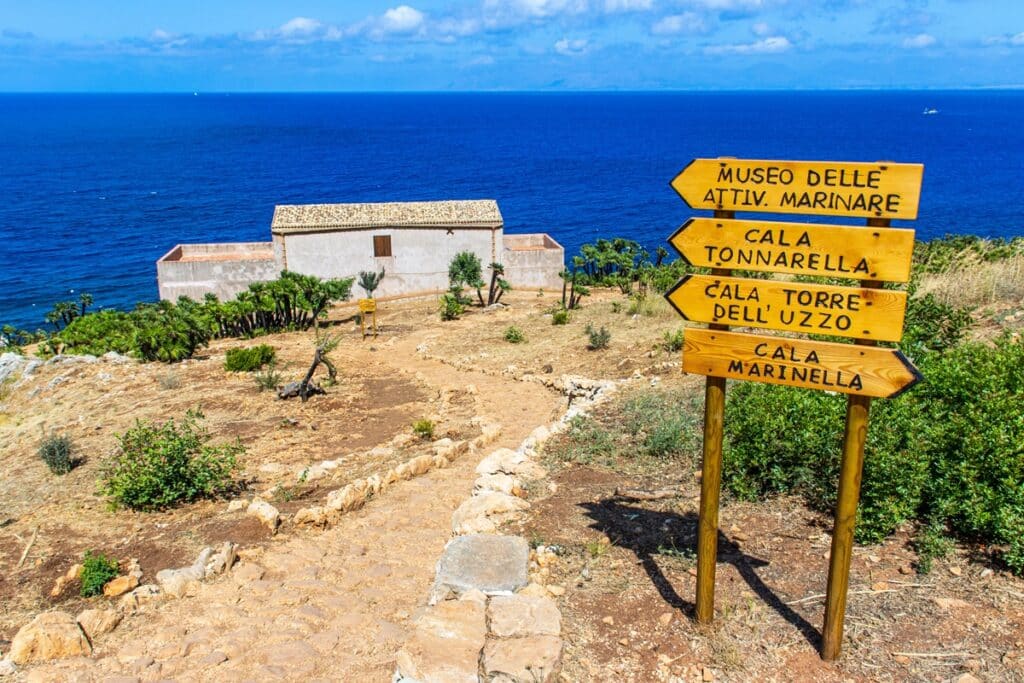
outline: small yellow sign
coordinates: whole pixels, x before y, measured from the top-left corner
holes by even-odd
[[[679,281],[666,295],[669,302],[686,319],[701,322],[885,341],[899,341],[902,335],[907,295],[903,292],[882,289],[860,288],[741,278],[698,275],[688,275]]]
[[[899,350],[864,346],[711,330],[688,329],[684,331],[683,371],[690,373],[883,398],[890,398],[911,387],[921,379],[920,373]]]
[[[752,160],[719,158],[715,159],[695,159],[671,181],[671,186],[691,208],[698,209],[829,215],[895,219],[913,219],[917,217],[923,168],[922,164]]]
[[[903,229],[709,218],[691,218],[670,237],[669,242],[689,264],[702,267],[788,273],[792,274],[901,282],[909,280],[914,243],[914,230]]]
[[[362,313],[376,313],[376,303],[375,299],[370,299],[361,299],[358,301],[359,311]]]

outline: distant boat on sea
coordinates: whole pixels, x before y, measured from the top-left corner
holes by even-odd
[[[926,107],[923,111],[923,115],[934,115],[939,113],[939,110],[938,110],[934,108],[928,108]]]

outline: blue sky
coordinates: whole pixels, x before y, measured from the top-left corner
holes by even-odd
[[[224,1],[0,0],[0,91],[238,91],[499,90],[1024,87],[1024,0],[465,0],[401,0],[390,2],[363,0]]]

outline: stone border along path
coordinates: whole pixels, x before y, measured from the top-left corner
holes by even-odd
[[[559,676],[562,658],[561,615],[554,598],[564,593],[564,588],[530,581],[530,568],[539,568],[542,575],[554,552],[541,546],[532,551],[526,538],[497,534],[500,525],[521,517],[531,505],[520,497],[526,483],[542,480],[548,474],[534,459],[549,437],[567,429],[572,418],[584,414],[615,391],[618,383],[564,376],[560,386],[572,403],[564,415],[553,424],[536,428],[515,451],[501,447],[477,464],[473,494],[452,514],[452,531],[456,536],[447,544],[439,560],[427,608],[415,622],[415,630],[398,653],[392,683],[549,683]]]
[[[40,616],[38,643],[63,632],[70,640],[77,638],[79,656],[36,665],[22,672],[6,659],[0,671],[26,681],[257,680],[386,680],[394,669],[395,654],[422,605],[418,598],[431,577],[422,557],[441,552],[440,542],[452,532],[443,520],[453,513],[474,477],[471,464],[463,459],[442,472],[433,469],[414,479],[395,482],[389,497],[337,517],[328,528],[312,533],[296,527],[294,535],[279,536],[265,546],[239,550],[228,544],[217,556],[237,554],[239,566],[216,581],[203,581],[218,573],[212,549],[181,573],[184,600],[168,600],[152,586],[140,587],[122,600],[123,615],[115,611],[80,615],[78,624],[71,616],[50,612]],[[564,399],[545,392],[537,394],[538,384],[510,380],[497,387],[481,373],[455,371],[451,367],[410,354],[395,354],[405,373],[414,364],[434,386],[464,385],[475,373],[482,388],[478,412],[510,420],[507,430],[490,429],[487,437],[513,443],[524,438],[528,425],[551,419]],[[564,393],[585,401],[614,383],[595,383],[565,376]],[[96,641],[81,637],[89,622],[99,628],[116,627],[120,615],[131,624]],[[500,448],[488,458],[505,466],[524,464],[516,452]],[[574,401],[555,429],[580,412],[584,403]],[[534,448],[543,433],[539,428],[519,446]],[[190,576],[200,564],[204,577]]]

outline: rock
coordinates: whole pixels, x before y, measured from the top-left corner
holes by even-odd
[[[937,597],[932,599],[936,605],[945,610],[970,607],[969,603],[963,600],[955,598]]]
[[[16,673],[17,669],[16,665],[12,661],[6,660],[0,660],[0,677],[12,675]]]
[[[362,491],[351,483],[341,489],[333,491],[329,494],[326,503],[326,508],[339,512],[347,512],[362,507],[365,502],[366,494],[365,487]]]
[[[451,594],[459,595],[474,588],[488,595],[509,595],[528,583],[527,569],[529,554],[529,546],[525,538],[510,536],[476,535],[455,537],[448,543],[438,563],[434,585],[431,596],[431,604]]]
[[[565,594],[566,590],[563,586],[557,585],[547,585],[547,590],[551,595],[555,597],[559,597]]]
[[[887,582],[881,581],[872,584],[871,589],[873,591],[884,591],[888,590],[889,586]]]
[[[322,506],[314,506],[312,507],[299,509],[295,514],[293,518],[293,523],[298,526],[304,525],[323,526],[327,526],[329,519],[329,510]]]
[[[531,583],[517,592],[517,595],[531,596],[534,597],[548,598],[549,594],[546,587],[538,583]]]
[[[530,636],[521,638],[497,639],[489,639],[484,648],[483,660],[484,680],[506,683],[546,683],[557,680],[562,664],[562,640],[555,636]]]
[[[901,565],[898,567],[898,571],[900,574],[907,575],[912,574],[914,570],[911,566],[907,565]]]
[[[166,569],[157,573],[156,577],[157,581],[164,593],[180,598],[195,590],[198,582],[203,580],[206,576],[206,569],[207,563],[214,554],[214,550],[208,546],[201,551],[196,561],[191,566],[177,569]]]
[[[159,598],[162,594],[161,589],[156,584],[144,584],[135,589],[122,597],[119,605],[121,609],[130,612],[135,610],[142,604]]]
[[[953,679],[953,683],[983,683],[982,680],[975,676],[970,673],[965,673],[958,676]]]
[[[500,637],[521,637],[535,635],[559,636],[561,632],[560,612],[554,601],[549,598],[524,596],[522,593],[509,596],[496,596],[491,599],[488,611],[488,619],[491,634]]]
[[[84,611],[77,616],[76,621],[90,641],[94,641],[99,636],[113,631],[122,620],[122,615],[120,611],[109,609],[89,609]]]
[[[280,522],[280,515],[278,510],[272,505],[260,499],[255,499],[247,506],[247,514],[257,517],[262,523],[270,529],[272,533],[276,533],[277,528]]]
[[[492,491],[503,493],[509,495],[516,495],[516,491],[522,491],[521,483],[514,477],[508,474],[500,473],[480,476],[474,483],[474,493]]]
[[[659,623],[663,626],[668,626],[671,622],[674,616],[672,612],[665,612],[660,615],[658,619]]]
[[[139,585],[139,581],[137,577],[133,576],[119,576],[106,583],[103,588],[103,594],[108,597],[118,597],[135,588]]]
[[[452,531],[458,535],[488,533],[494,533],[500,525],[521,517],[520,513],[530,508],[530,504],[522,499],[504,493],[487,492],[469,497],[452,515]]]
[[[237,544],[228,541],[223,544],[220,549],[210,556],[205,565],[205,578],[221,574],[230,569],[237,559]]]
[[[530,437],[533,438],[537,445],[541,445],[549,439],[551,435],[549,429],[544,424],[536,428],[531,432]]]
[[[702,680],[706,682],[713,681],[715,677],[712,669],[708,667],[702,667]]]
[[[950,574],[958,577],[962,575],[962,569],[957,566],[950,566],[949,569]]]
[[[412,459],[407,464],[411,474],[411,476],[419,476],[428,472],[433,466],[433,455],[423,455]]]
[[[409,679],[426,683],[430,681],[477,683],[480,654],[486,639],[486,619],[484,605],[474,600],[446,601],[429,608],[416,622],[413,634],[396,656],[397,669],[396,680]]]
[[[90,655],[92,650],[88,640],[75,620],[69,613],[55,611],[40,614],[31,622],[20,629],[11,643],[8,659],[16,665],[86,655]]]
[[[606,624],[607,625],[614,625],[615,622],[613,617],[611,616],[607,616],[603,618],[602,619],[602,623]]]
[[[524,480],[531,480],[543,478],[547,474],[546,470],[529,459],[528,455],[505,448],[499,448],[483,459],[476,468],[476,472],[481,475],[486,475],[503,473],[517,477]]]

